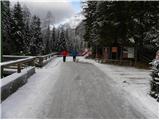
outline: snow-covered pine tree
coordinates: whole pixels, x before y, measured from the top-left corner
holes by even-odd
[[[150,82],[150,87],[151,87],[150,91],[150,95],[158,100],[156,101],[159,101],[159,51],[157,51],[156,59],[153,60],[150,64],[152,65],[151,70],[151,74],[150,74],[152,78],[152,80]]]
[[[58,51],[62,51],[62,50],[66,49],[66,42],[64,34],[64,31],[62,27],[60,33],[59,41],[57,41],[57,45],[58,49],[57,47]]]
[[[143,1],[137,2],[139,1],[134,1],[129,4],[129,11],[130,20],[128,26],[128,35],[134,39],[136,49],[136,55],[135,53],[136,58],[136,62],[137,61],[152,59],[154,58],[154,54],[158,48],[158,46],[156,45],[158,42],[158,30],[159,32],[158,25],[159,21],[158,17],[159,11],[158,13],[159,8],[158,1],[151,2],[149,1]],[[147,52],[148,51],[150,52]]]
[[[10,2],[8,1],[1,1],[1,19],[2,19],[1,23],[2,21],[1,26],[2,24],[1,29],[2,35],[1,33],[2,37],[2,54],[14,54],[16,50],[14,42],[11,38],[11,17]]]
[[[158,24],[158,6],[158,1],[151,2],[149,1],[139,1],[141,2],[135,1],[102,1],[86,1],[88,2],[84,2],[84,15],[86,19],[84,20],[86,29],[85,27],[86,32],[84,36],[85,42],[86,40],[93,49],[94,47],[94,43],[98,44],[99,48],[103,49],[103,46],[110,46],[114,44],[112,43],[117,43],[121,45],[121,46],[125,46],[134,45],[137,52],[135,52],[136,60],[142,61],[145,60],[145,61],[149,59],[143,59],[146,58],[152,59],[154,54],[157,49],[158,45],[158,31],[159,33]],[[134,39],[131,43],[130,38]]]
[[[43,22],[43,26],[42,24],[43,28],[42,26],[43,30],[42,28],[43,32],[42,35],[43,33],[43,41],[45,45],[45,54],[48,54],[52,52],[53,50],[53,42],[52,33],[51,32],[53,31],[50,30],[51,26],[53,23],[52,22],[54,19],[52,14],[49,10],[46,15],[46,17]]]
[[[45,54],[49,54],[51,51],[51,45],[52,47],[50,36],[51,32],[50,34],[50,27],[48,26],[46,31],[45,38],[46,45],[45,46]]]
[[[31,55],[42,55],[44,52],[44,48],[42,40],[41,25],[40,18],[36,16],[34,16],[32,17],[31,28],[31,43],[30,41],[31,50],[30,48]]]
[[[58,43],[60,36],[60,29],[58,28],[56,28],[55,35],[55,39],[56,37],[54,44],[55,48],[54,46],[55,51],[58,51],[58,46],[59,48]]]
[[[62,28],[61,26],[57,28],[56,31],[56,38],[55,47],[56,51],[59,51],[60,53],[61,49],[60,50],[61,38],[60,40]]]
[[[56,28],[54,26],[52,30],[52,35],[51,40],[52,42],[51,46],[52,45],[51,47],[52,51],[56,51]]]
[[[95,17],[95,13],[97,1],[86,1],[88,2],[84,2],[84,6],[83,9],[84,11],[84,15],[86,19],[84,20],[85,22],[86,32],[84,36],[86,42],[87,41],[89,46],[87,47],[92,47],[93,41],[92,42],[93,39],[91,37],[91,32],[93,28],[93,25],[92,25],[94,21],[96,18]]]
[[[13,12],[12,27],[11,31],[12,39],[15,43],[16,50],[16,54],[21,54],[23,55],[25,51],[25,45],[24,47],[25,42],[23,41],[25,41],[24,32],[25,32],[24,30],[24,26],[23,13],[22,8],[19,2],[18,2],[14,5]]]
[[[67,28],[65,31],[65,36],[66,46],[67,50],[71,51],[72,48],[73,50],[73,44],[71,40],[71,36],[69,35],[70,29],[71,28]]]
[[[48,11],[46,15],[46,19],[45,17],[43,24],[43,28],[46,28],[51,25],[51,21],[54,19],[52,14],[51,11]]]
[[[31,19],[31,14],[28,8],[26,7],[28,6],[23,6],[23,16],[24,20],[23,18],[24,22],[24,36],[25,40],[24,38],[25,53],[26,55],[30,55],[30,47],[31,33],[30,29]]]

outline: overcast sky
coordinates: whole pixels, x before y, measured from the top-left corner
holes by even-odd
[[[48,11],[51,11],[53,16],[54,16],[54,18],[52,22],[56,23],[56,24],[61,22],[77,13],[81,11],[80,4],[80,0],[10,0],[12,5],[18,1],[22,4],[25,4],[30,10],[33,16],[33,14],[35,14],[39,16],[42,20],[45,19],[46,15]]]

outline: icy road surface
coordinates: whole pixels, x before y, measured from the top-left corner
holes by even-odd
[[[30,78],[27,84],[22,87],[15,93],[9,97],[1,104],[2,108],[2,118],[65,118],[63,119],[72,118],[105,118],[103,119],[119,118],[123,119],[124,118],[158,118],[158,116],[156,115],[134,97],[127,92],[115,83],[113,79],[103,72],[96,66],[92,64],[80,61],[76,63],[69,61],[65,63],[62,62],[62,58],[57,58],[41,69],[37,69],[35,74]],[[111,72],[108,73],[111,74]]]

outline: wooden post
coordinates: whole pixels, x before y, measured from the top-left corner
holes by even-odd
[[[1,78],[3,78],[3,71],[4,69],[1,65]]]
[[[29,65],[34,66],[35,66],[35,64],[34,59],[30,62],[31,64]]]
[[[43,57],[39,57],[39,66],[42,67],[43,65]]]
[[[20,62],[17,66],[17,72],[20,73],[21,71],[21,66]]]

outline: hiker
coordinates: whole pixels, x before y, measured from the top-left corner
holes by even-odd
[[[76,61],[76,57],[78,53],[77,52],[76,50],[72,50],[73,61],[75,62]]]
[[[65,50],[63,50],[62,53],[63,58],[63,62],[67,61],[66,60],[66,57],[68,54],[69,53]]]

